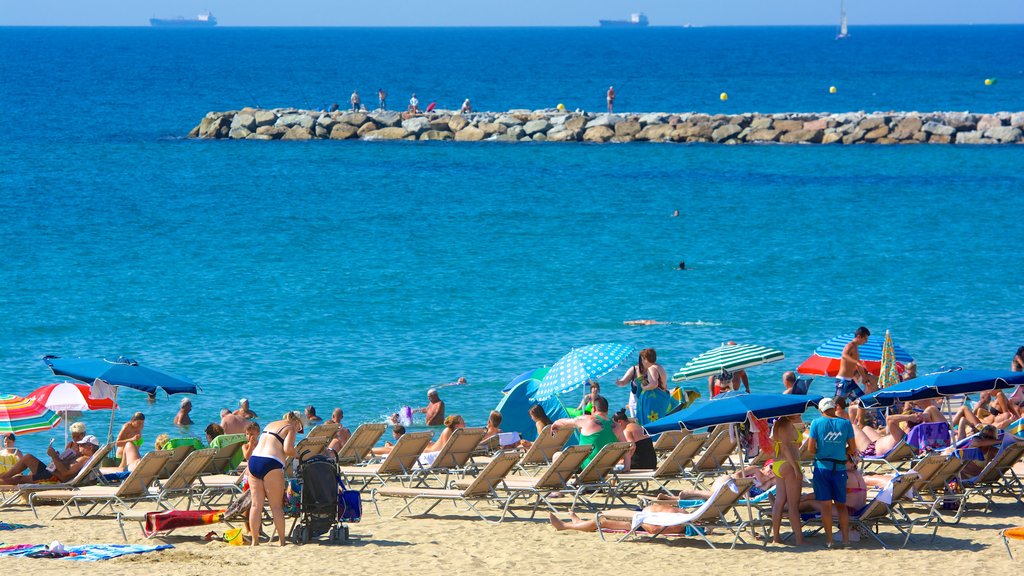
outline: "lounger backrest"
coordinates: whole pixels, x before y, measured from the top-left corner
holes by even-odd
[[[1024,457],[1024,442],[1014,442],[1004,446],[982,471],[974,480],[975,483],[989,483],[999,481],[1007,470],[1011,468]]]
[[[891,504],[883,500],[884,489],[872,499],[857,515],[857,519],[863,522],[889,517]],[[892,488],[890,502],[897,502],[902,499],[905,498],[914,485],[919,479],[918,473],[913,472],[909,472],[904,474],[900,474],[894,477],[891,482]]]
[[[300,461],[319,455],[325,450],[331,439],[322,437],[311,438],[307,437],[298,442],[295,446],[295,452]]]
[[[165,464],[173,455],[173,450],[156,450],[148,453],[138,461],[135,468],[122,483],[115,494],[119,498],[137,498],[148,494],[148,489],[154,482]]]
[[[387,429],[386,424],[380,423],[366,423],[359,426],[337,453],[336,459],[340,463],[351,463],[356,464],[364,460]]]
[[[536,478],[533,486],[537,489],[557,490],[565,487],[566,482],[578,471],[582,463],[592,451],[592,445],[577,445],[565,448],[554,461],[543,470]]]
[[[465,467],[486,433],[486,428],[462,428],[455,430],[441,449],[431,464],[430,469],[434,470],[441,469],[457,469]]]
[[[904,462],[913,458],[916,454],[916,449],[903,440],[901,440],[883,456],[883,459],[888,462],[893,463]]]
[[[208,448],[207,449],[193,450],[185,459],[172,473],[167,480],[162,483],[161,487],[164,492],[179,491],[189,489],[197,477],[206,469],[216,453],[216,449]]]
[[[232,459],[236,453],[240,450],[245,442],[242,441],[226,444],[219,448],[215,449],[216,451],[213,457],[209,463],[206,470],[203,471],[204,474],[223,474],[230,465]]]
[[[170,450],[172,454],[165,463],[163,468],[158,475],[158,479],[165,479],[170,477],[172,473],[176,470],[191,452],[195,450],[195,445],[185,444],[176,447]]]
[[[654,448],[656,452],[668,452],[674,449],[685,436],[689,434],[689,430],[668,430],[660,434],[654,444]]]
[[[516,465],[520,457],[516,452],[498,453],[480,472],[463,492],[464,497],[481,497],[491,495],[509,473]]]
[[[67,484],[75,487],[89,483],[110,451],[114,448],[115,443],[110,443],[97,449],[93,455],[79,471],[74,478],[70,480]]]
[[[632,446],[632,442],[617,442],[605,445],[599,451],[590,461],[584,469],[576,476],[575,483],[578,484],[601,482],[623,458]]]
[[[416,468],[420,456],[433,438],[433,432],[426,431],[405,434],[398,439],[391,451],[377,469],[379,474],[407,474]]]
[[[655,471],[654,475],[659,478],[676,476],[681,474],[693,461],[693,460],[707,442],[709,437],[707,433],[691,434],[682,439],[658,467]]]
[[[933,492],[946,486],[954,477],[958,476],[960,472],[966,464],[965,461],[955,456],[951,456],[943,461],[943,466],[930,477],[921,479],[915,486],[918,490],[927,490]]]
[[[732,479],[722,484],[700,508],[695,512],[696,516],[693,522],[702,522],[714,520],[718,520],[734,506],[749,490],[753,484],[753,480],[748,478]]]
[[[306,438],[318,439],[323,438],[327,438],[328,442],[333,439],[340,427],[340,425],[334,422],[326,421],[312,428],[306,436]]]
[[[727,427],[714,434],[709,441],[707,449],[700,456],[694,465],[695,469],[699,471],[715,470],[721,468],[735,450],[737,445],[737,441],[733,436]]]
[[[536,440],[527,451],[522,458],[520,462],[521,466],[532,465],[544,465],[549,463],[557,452],[561,450],[572,435],[575,429],[571,427],[564,427],[560,429],[552,436],[550,425],[543,427]]]
[[[936,474],[945,468],[947,464],[947,460],[946,456],[938,454],[934,454],[921,459],[915,466],[911,469],[919,475],[918,486],[926,485]]]

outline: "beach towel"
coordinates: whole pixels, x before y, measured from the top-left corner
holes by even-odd
[[[126,555],[145,553],[173,548],[173,546],[168,544],[153,546],[148,546],[125,544],[93,544],[95,545],[71,546],[63,547],[68,556],[62,556],[61,559],[80,561],[95,561],[111,559]],[[0,548],[0,557],[6,556],[19,557],[31,557],[35,554],[46,552],[47,548],[45,545],[28,545],[24,544]]]
[[[950,428],[948,423],[944,422],[930,422],[919,424],[913,427],[907,435],[905,441],[919,451],[927,450],[932,451],[937,451],[947,448],[950,444]]]
[[[247,439],[243,432],[238,434],[225,434],[215,437],[210,443],[210,448],[219,449],[224,447],[224,446],[240,442],[245,442]],[[238,449],[232,456],[225,471],[229,471],[236,468],[243,461],[244,457],[241,449]]]
[[[146,514],[143,531],[146,536],[150,537],[159,532],[164,532],[186,527],[200,526],[218,523],[224,518],[225,509],[204,511],[200,510],[173,510],[162,512],[150,512]]]
[[[639,425],[645,426],[667,415],[678,406],[679,401],[674,398],[667,392],[658,388],[650,390],[641,390],[637,397],[637,401],[636,418]]]
[[[4,522],[0,522],[0,531],[9,531],[27,527],[26,525],[18,524],[12,524]]]

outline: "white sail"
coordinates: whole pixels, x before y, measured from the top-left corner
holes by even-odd
[[[841,10],[840,27],[839,32],[837,35],[837,39],[846,38],[848,37],[847,19],[847,15],[845,9],[845,1],[841,0]]]

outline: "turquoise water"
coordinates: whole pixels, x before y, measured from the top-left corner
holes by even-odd
[[[0,358],[0,392],[22,394],[53,380],[41,356],[126,356],[190,376],[203,386],[192,415],[200,428],[244,395],[262,416],[314,403],[322,414],[342,405],[349,425],[376,418],[403,405],[424,403],[426,388],[466,375],[470,386],[442,390],[450,410],[479,425],[511,376],[556,360],[572,346],[610,340],[655,347],[670,374],[691,357],[728,339],[780,347],[788,359],[750,372],[754,389],[770,390],[823,340],[864,323],[880,334],[888,327],[926,371],[944,364],[1004,369],[1023,337],[1020,215],[1024,209],[1024,147],[819,147],[671,145],[597,146],[326,142],[284,143],[190,141],[165,137],[186,132],[208,108],[230,106],[224,86],[190,87],[195,97],[150,101],[153,94],[177,94],[188,69],[169,74],[138,63],[162,47],[142,30],[5,30],[0,38],[36,39],[39,54],[19,62],[8,57],[28,48],[0,42],[4,86],[16,78],[17,90],[0,92],[0,103],[25,128],[0,141]],[[121,46],[123,33],[139,42],[135,54],[110,53],[124,68],[101,84],[58,80],[52,109],[29,97],[46,89],[49,80],[29,73],[47,61],[87,78],[98,71],[55,54],[62,42],[85,38],[85,46]],[[150,406],[142,393],[125,392],[118,421],[135,409],[148,412],[147,439],[170,428],[177,401],[163,397]],[[988,108],[966,102],[974,87],[959,96],[936,89],[919,95],[921,107]],[[997,110],[1021,102],[1020,79],[1000,77]],[[280,41],[261,43],[264,58],[289,62],[298,75],[313,72],[281,54]],[[408,31],[412,41],[449,45],[442,31]],[[757,109],[799,109],[807,102],[775,96]],[[676,322],[666,326],[626,327],[622,322],[636,317]],[[550,87],[560,81],[545,64],[531,83]],[[274,31],[226,31],[224,38],[253,40]],[[19,438],[22,447],[42,449],[48,434]],[[92,430],[106,432],[106,414],[85,415]],[[934,67],[957,68],[959,55],[947,52]],[[80,119],[66,130],[53,120],[60,114]],[[782,64],[766,62],[752,75],[768,75]],[[1022,27],[1010,27],[1007,41],[1020,43]],[[400,54],[386,53],[383,62],[398,62]],[[496,92],[515,84],[496,80]],[[663,100],[643,105],[670,109]],[[693,270],[674,270],[681,259]]]

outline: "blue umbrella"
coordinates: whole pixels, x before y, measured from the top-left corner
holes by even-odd
[[[627,357],[633,354],[634,350],[633,346],[617,343],[601,343],[573,349],[552,366],[538,386],[532,400],[542,401],[556,395],[572,391],[582,386],[590,380],[598,378],[608,373]]]
[[[861,405],[866,407],[889,406],[896,402],[926,399],[977,392],[988,390],[1005,389],[1024,384],[1024,373],[999,370],[959,370],[954,370],[929,374],[899,383],[860,398]]]
[[[536,387],[536,385],[540,383],[549,370],[549,367],[543,367],[524,372],[514,378],[502,389],[502,393],[506,393],[509,392],[521,382],[532,382],[533,386],[527,391],[531,396]]]
[[[188,393],[195,394],[199,391],[197,385],[190,379],[143,366],[132,360],[120,357],[113,361],[104,359],[90,358],[81,358],[65,359],[54,356],[46,356],[42,359],[56,375],[67,376],[84,382],[91,383],[98,379],[114,386],[130,388],[153,394],[160,388],[168,394]]]
[[[814,354],[827,358],[841,358],[844,347],[854,338],[854,334],[850,333],[837,336],[830,339],[816,348]],[[868,340],[863,344],[859,346],[859,353],[861,360],[874,361],[881,361],[884,343],[884,336],[869,336]],[[894,344],[894,355],[897,362],[905,364],[913,361],[913,357],[898,344]]]
[[[816,406],[823,397],[819,395],[803,395],[769,394],[758,394],[739,394],[726,397],[717,397],[713,400],[695,405],[648,424],[645,428],[651,434],[672,430],[677,430],[681,427],[692,430],[720,424],[740,423],[746,420],[749,411],[759,418],[772,418],[803,413],[809,407]]]

